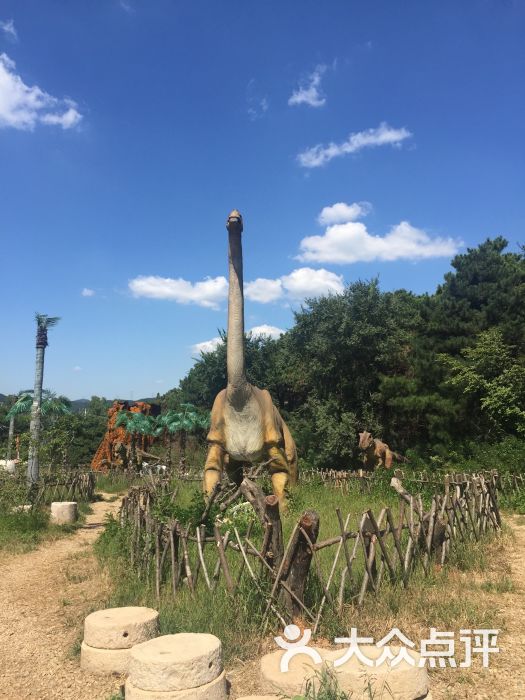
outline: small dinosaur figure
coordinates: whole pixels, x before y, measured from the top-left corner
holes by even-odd
[[[244,345],[244,321],[243,268],[241,235],[243,230],[242,216],[236,209],[229,214],[226,225],[229,241],[229,282],[227,348],[227,387],[218,394],[212,407],[210,428],[207,438],[209,445],[204,471],[204,491],[208,496],[220,480],[224,466],[232,480],[238,484],[243,480],[243,464],[267,461],[274,493],[278,498],[281,507],[285,505],[285,489],[287,484],[295,485],[298,475],[296,446],[287,426],[274,404],[268,391],[251,385],[247,380],[245,368]]]
[[[373,437],[369,432],[365,431],[359,433],[359,449],[362,453],[363,466],[365,470],[373,471],[379,467],[390,469],[394,460],[401,462],[407,462],[408,460],[397,453],[392,451],[387,444],[378,439]]]

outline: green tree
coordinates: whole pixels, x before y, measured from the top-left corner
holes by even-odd
[[[515,349],[504,342],[502,329],[492,328],[479,334],[474,345],[463,350],[460,358],[442,354],[440,359],[448,370],[447,384],[469,399],[469,407],[474,418],[480,417],[476,422],[480,428],[499,435],[503,433],[515,433],[525,438],[525,364],[514,356]]]
[[[36,313],[35,318],[37,326],[36,343],[35,380],[32,400],[30,430],[30,443],[28,459],[27,477],[28,483],[33,484],[37,482],[39,478],[39,456],[41,421],[41,411],[45,350],[48,345],[48,330],[57,324],[60,319],[59,317],[51,317],[45,314]]]
[[[9,421],[9,433],[7,453],[9,459],[12,452],[12,444],[14,437],[15,418],[25,415],[30,415],[33,402],[33,391],[28,391],[20,394],[15,402],[6,415],[6,417]],[[58,397],[52,392],[48,390],[43,390],[42,394],[41,413],[42,418],[49,416],[57,416],[71,413],[70,401],[65,397]]]
[[[108,408],[111,406],[111,402],[104,397],[93,395],[90,400],[88,406],[87,404],[86,413],[93,416],[103,417],[106,421]]]

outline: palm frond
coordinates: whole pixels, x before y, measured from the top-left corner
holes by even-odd
[[[28,394],[22,394],[11,408],[6,415],[6,419],[10,419],[19,415],[28,414],[30,411],[32,404],[33,398],[31,394],[27,393]]]
[[[67,404],[60,400],[55,398],[53,399],[49,399],[42,402],[41,411],[43,416],[52,415],[68,415],[72,413],[71,408]]]
[[[47,329],[56,325],[61,319],[61,317],[52,317],[45,314],[41,314],[37,312],[35,314],[35,319],[38,327],[42,329]]]

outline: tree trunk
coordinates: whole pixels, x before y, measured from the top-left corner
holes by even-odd
[[[43,379],[44,365],[45,347],[40,346],[37,339],[34,392],[31,411],[30,432],[30,440],[27,473],[27,479],[29,484],[35,484],[39,479],[39,455],[41,420],[41,410]]]
[[[14,429],[15,417],[11,416],[9,424],[9,429],[7,447],[6,460],[11,460],[13,442],[14,438]]]
[[[185,458],[186,454],[186,431],[181,429],[179,437],[179,470],[182,474],[185,470],[186,466],[186,462]]]
[[[136,473],[138,470],[138,463],[136,445],[136,438],[135,434],[131,434],[130,453],[130,459],[132,468]]]
[[[170,434],[168,432],[167,437],[167,451],[166,462],[169,469],[171,470],[172,464],[172,438]]]

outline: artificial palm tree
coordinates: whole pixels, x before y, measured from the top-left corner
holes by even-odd
[[[31,414],[33,399],[33,390],[28,390],[19,394],[17,399],[6,415],[6,420],[9,419],[9,432],[7,450],[7,461],[11,458],[14,435],[15,420],[17,416]],[[65,397],[58,397],[55,393],[48,390],[42,390],[41,417],[52,416],[59,416],[73,413]]]
[[[179,468],[183,470],[185,463],[187,436],[199,429],[207,429],[209,426],[209,416],[201,413],[192,404],[186,403],[181,403],[179,411],[171,410],[159,417],[161,425],[168,435],[168,454],[169,466],[171,466],[171,435],[179,435],[179,449],[180,455]]]
[[[142,413],[129,411],[120,411],[115,422],[115,427],[124,427],[125,431],[131,436],[130,449],[130,461],[133,467],[138,470],[138,463],[136,445],[137,437],[142,436],[153,436],[155,433],[155,421],[152,417]]]
[[[41,421],[42,392],[44,367],[45,349],[48,345],[48,330],[57,324],[60,319],[59,317],[51,317],[45,314],[36,313],[35,318],[37,324],[36,345],[35,381],[31,409],[30,434],[30,441],[28,461],[27,475],[28,483],[33,484],[39,480],[39,453]]]

